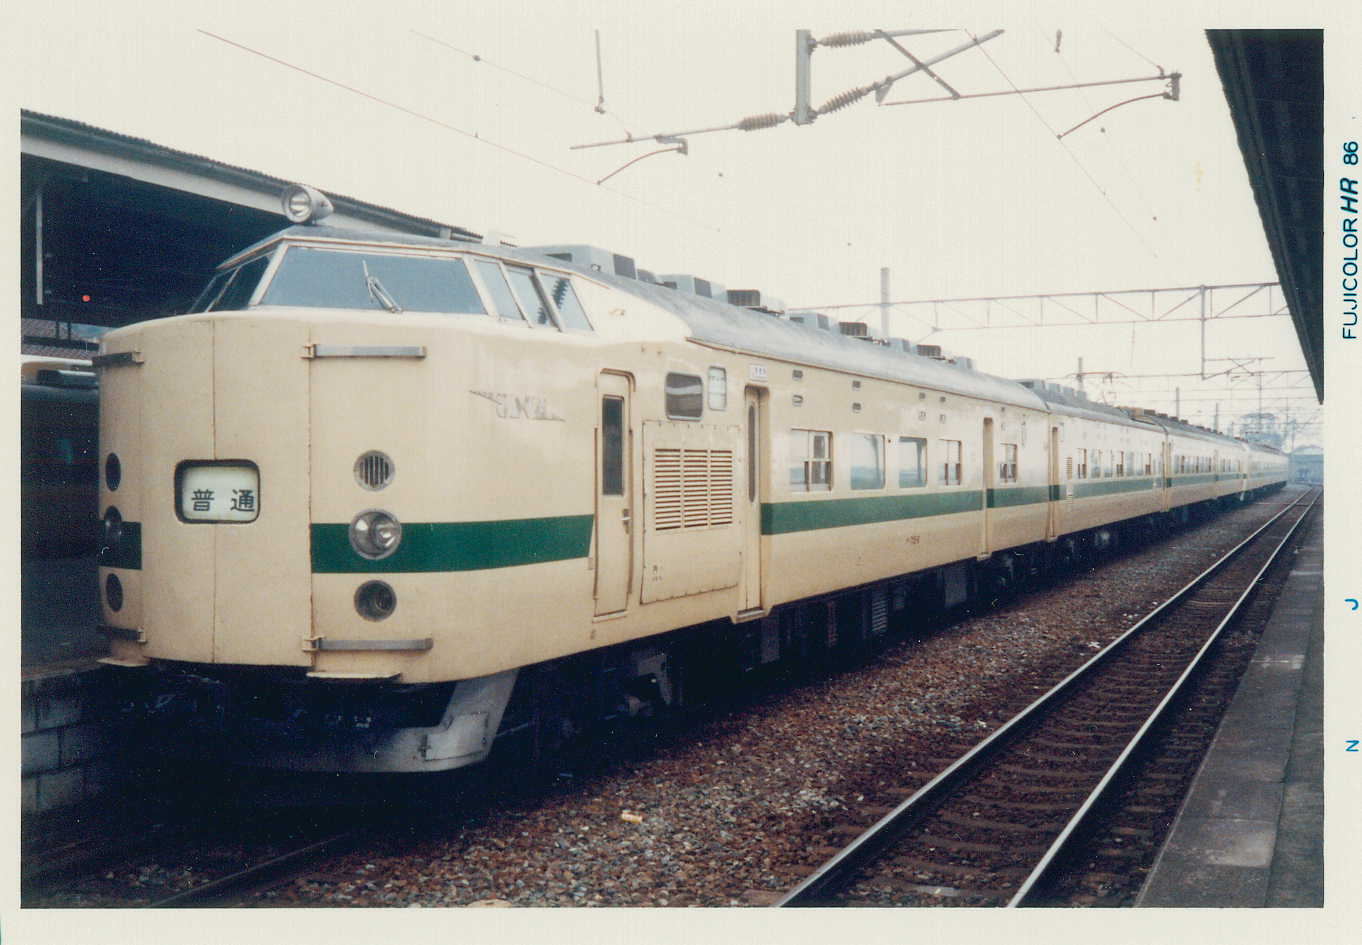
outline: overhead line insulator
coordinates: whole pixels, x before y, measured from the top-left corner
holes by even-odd
[[[848,106],[874,91],[877,86],[869,85],[847,90],[831,98],[817,109],[817,114],[822,115],[829,114]]]
[[[827,37],[816,40],[817,45],[831,47],[844,47],[863,44],[878,38],[879,33],[868,31],[848,31],[832,34]]]
[[[748,131],[772,128],[789,119],[790,115],[775,113],[767,113],[743,118],[734,126],[739,130]]]

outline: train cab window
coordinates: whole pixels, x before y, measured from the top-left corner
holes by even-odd
[[[533,270],[508,266],[507,270],[513,289],[522,309],[527,315],[531,324],[546,327],[557,327],[547,301],[534,277]]]
[[[703,408],[703,385],[700,376],[669,372],[666,376],[665,385],[665,414],[670,419],[698,420],[701,416]]]
[[[790,431],[790,486],[792,491],[830,491],[832,478],[831,451],[831,432],[794,429]]]
[[[1002,448],[1002,459],[999,465],[999,481],[1004,482],[1016,482],[1018,477],[1018,445],[1003,443]]]
[[[517,304],[506,278],[499,264],[490,260],[474,260],[475,267],[499,318],[524,324],[525,319]]]
[[[884,440],[883,436],[870,434],[851,434],[848,436],[850,463],[850,489],[855,490],[883,489],[885,484]]]
[[[568,277],[564,275],[538,271],[542,283],[557,309],[564,331],[590,332],[592,327]]]
[[[925,438],[902,436],[898,437],[898,483],[901,488],[926,486],[927,454],[927,442]]]
[[[960,485],[962,480],[962,441],[948,440],[940,440],[943,458],[941,468],[941,485]]]
[[[266,305],[353,309],[388,309],[395,312],[418,312],[485,315],[485,308],[462,259],[445,256],[425,256],[346,251],[290,246],[261,301]]]
[[[245,309],[270,261],[270,256],[262,256],[251,260],[226,272],[216,274],[191,308],[190,312],[227,311]]]

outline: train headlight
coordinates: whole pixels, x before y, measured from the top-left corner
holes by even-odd
[[[352,521],[349,528],[349,540],[355,552],[366,558],[375,560],[387,557],[396,551],[401,542],[402,530],[400,522],[391,514],[382,510],[367,510],[358,514]]]
[[[123,536],[123,521],[120,513],[116,507],[110,506],[106,511],[101,523],[100,546],[98,556],[99,563],[112,567],[117,559],[119,546]]]
[[[396,605],[396,595],[392,587],[383,581],[369,581],[360,586],[356,592],[354,601],[357,612],[366,619],[376,621],[385,619],[394,612]]]
[[[328,216],[333,210],[332,205],[325,195],[313,188],[303,185],[292,185],[284,191],[281,200],[284,215],[293,223],[298,224],[318,222]]]

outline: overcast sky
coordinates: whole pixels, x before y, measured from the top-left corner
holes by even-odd
[[[1206,19],[1150,15],[1146,6],[1096,18],[1030,3],[1026,19],[977,5],[764,2],[412,3],[246,3],[167,6],[159,16],[129,16],[130,5],[27,5],[32,41],[17,48],[18,104],[473,229],[504,232],[518,244],[592,243],[629,255],[654,273],[691,272],[735,288],[761,288],[792,306],[877,300],[880,266],[890,267],[892,297],[910,299],[1274,281],[1276,277],[1202,25],[1221,22],[1220,7],[1203,5]],[[713,126],[793,107],[794,32],[959,26],[959,30],[900,40],[925,59],[995,28],[1004,35],[936,66],[941,77],[963,93],[1182,72],[1181,100],[1143,100],[1112,112],[1058,141],[1055,135],[1113,103],[1165,88],[1153,83],[952,103],[877,108],[871,97],[807,126],[691,136],[688,153],[649,157],[598,186],[595,182],[658,143],[570,151],[570,145]],[[939,333],[898,312],[891,332],[974,356],[980,368],[1006,376],[1062,378],[1078,366],[1129,375],[1199,371],[1198,327]],[[908,67],[901,53],[881,42],[844,49],[819,48],[813,58],[813,103]],[[1207,334],[1207,357],[1264,356],[1274,370],[1304,369],[1288,318],[1213,324]],[[1218,385],[1128,380],[1088,383],[1095,396],[1172,410],[1174,384],[1183,386],[1184,416],[1210,424]],[[1314,414],[1304,373],[1269,379],[1266,409]],[[928,76],[901,79],[888,100],[944,94]],[[600,30],[605,115],[597,112],[595,30]],[[1257,407],[1256,397],[1222,405],[1222,420]],[[1266,310],[1266,299],[1239,311]]]

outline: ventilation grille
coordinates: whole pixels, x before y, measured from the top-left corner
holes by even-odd
[[[364,488],[375,491],[383,488],[388,485],[392,478],[394,471],[393,463],[387,455],[378,451],[371,451],[360,456],[355,465],[355,475],[357,480]]]
[[[660,531],[732,525],[734,516],[734,469],[733,452],[729,450],[658,448],[654,455],[654,528]]]

